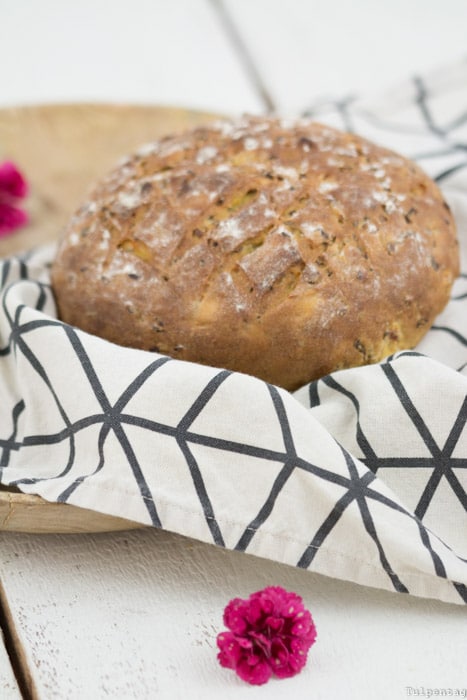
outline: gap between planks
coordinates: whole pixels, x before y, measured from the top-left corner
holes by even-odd
[[[4,645],[19,689],[24,700],[39,700],[39,696],[37,692],[19,636],[17,632],[12,614],[7,600],[7,596],[1,580],[0,581],[0,630],[3,634]]]
[[[252,84],[264,106],[266,113],[271,114],[276,112],[276,105],[268,88],[238,28],[234,22],[223,1],[224,0],[209,0],[220,21],[233,48],[239,57],[247,76]]]

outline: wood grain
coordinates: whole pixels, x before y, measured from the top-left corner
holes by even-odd
[[[0,241],[0,258],[29,249],[56,239],[67,219],[78,206],[92,184],[122,157],[142,144],[174,131],[180,131],[218,116],[203,112],[172,107],[93,104],[69,104],[22,107],[0,110],[0,154],[2,159],[13,159],[24,172],[30,184],[30,194],[25,204],[30,216],[30,224],[13,235]],[[0,488],[0,530],[43,533],[48,532],[94,532],[127,529],[140,526],[127,520],[111,517],[65,504],[48,503],[39,497],[5,490]]]
[[[125,530],[142,527],[142,525],[125,519],[106,515],[86,509],[73,506],[63,503],[54,503],[46,501],[39,496],[12,491],[4,487],[0,487],[0,530],[13,532],[44,533],[52,532],[63,533],[95,532]]]
[[[70,104],[21,107],[0,110],[0,155],[2,160],[11,159],[22,169],[30,184],[30,195],[25,205],[31,217],[30,225],[0,242],[0,257],[31,248],[56,238],[70,215],[79,205],[94,182],[122,157],[136,148],[165,134],[181,130],[213,118],[212,114],[178,108],[149,106],[91,104]]]

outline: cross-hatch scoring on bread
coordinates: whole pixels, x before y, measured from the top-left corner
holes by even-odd
[[[451,286],[458,273],[458,248],[453,217],[437,186],[410,160],[358,137],[309,121],[246,116],[236,120],[222,120],[150,143],[122,162],[97,185],[89,199],[73,216],[65,231],[52,270],[52,281],[61,320],[116,343],[251,374],[291,390],[334,370],[379,361],[396,350],[415,346],[448,301]]]

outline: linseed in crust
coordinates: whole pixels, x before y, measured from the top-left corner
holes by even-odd
[[[452,284],[458,273],[458,248],[453,217],[436,184],[412,161],[358,137],[309,121],[245,116],[237,120],[222,120],[150,143],[121,163],[99,183],[67,225],[52,270],[52,281],[61,320],[116,343],[250,374],[291,390],[334,370],[375,362],[400,349],[415,347],[447,302]]]

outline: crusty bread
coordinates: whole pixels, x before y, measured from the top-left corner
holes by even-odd
[[[458,267],[458,248],[453,218],[436,185],[413,162],[361,138],[304,120],[293,121],[259,117],[215,122],[150,144],[118,165],[98,186],[68,224],[51,272],[60,319],[113,342],[251,374],[291,390],[333,370],[378,361],[394,351],[415,346],[446,304]]]

